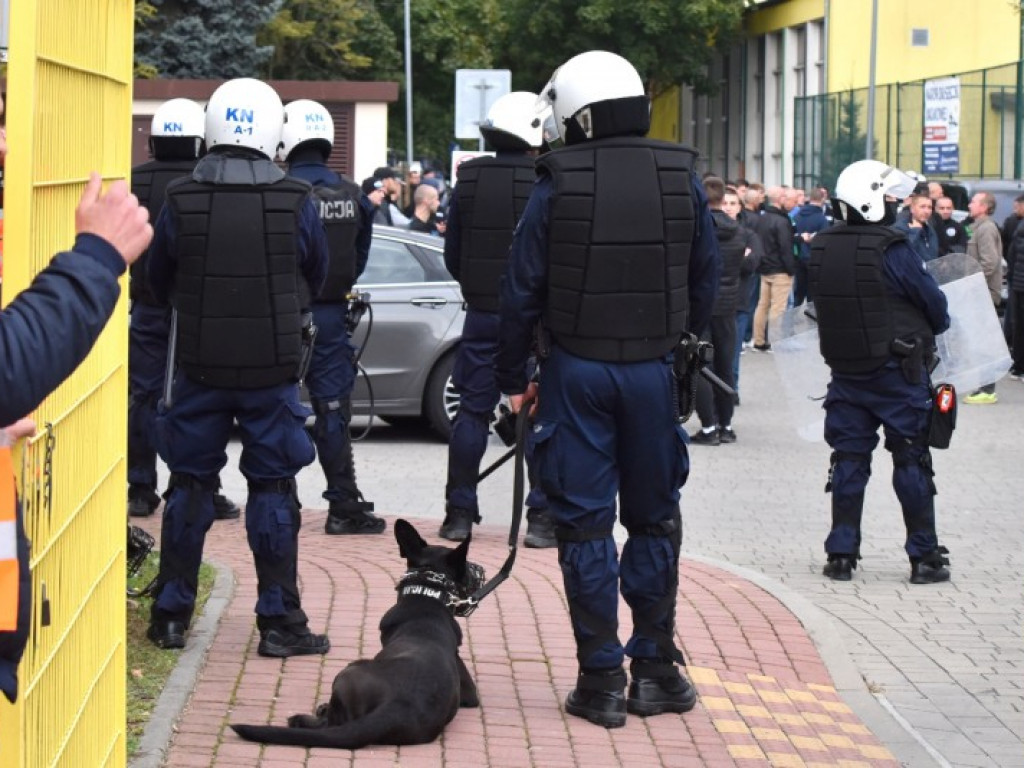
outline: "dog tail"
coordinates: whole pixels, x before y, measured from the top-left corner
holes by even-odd
[[[239,736],[246,740],[268,744],[347,749],[356,749],[375,744],[420,743],[419,741],[396,740],[390,732],[394,721],[384,713],[370,713],[365,717],[339,725],[319,728],[296,728],[285,726],[234,724],[229,725]]]

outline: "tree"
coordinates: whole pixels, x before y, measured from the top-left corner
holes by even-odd
[[[628,59],[646,80],[649,92],[655,92],[665,85],[682,82],[692,85],[700,93],[713,92],[715,85],[708,76],[707,66],[713,55],[726,51],[740,34],[743,4],[734,0],[636,0],[628,4],[615,0],[549,0],[539,4],[529,0],[507,0],[502,9],[503,42],[492,47],[500,52],[496,64],[513,71],[513,88],[535,91],[542,87],[559,64],[579,53],[595,49],[615,52]]]
[[[862,125],[861,114],[861,105],[856,94],[864,95],[863,91],[849,91],[834,95],[838,102],[834,109],[830,104],[826,109],[825,135],[822,149],[821,182],[830,189],[834,189],[836,180],[843,169],[852,163],[866,158],[866,131]]]
[[[374,79],[396,75],[402,66],[401,56],[395,36],[378,14],[375,4],[369,0],[285,0],[281,10],[257,35],[257,43],[273,46],[273,53],[265,68],[266,79],[333,80],[356,79]]]
[[[159,12],[135,32],[136,66],[152,68],[159,76],[173,78],[227,78],[259,76],[261,68],[273,53],[273,47],[256,45],[255,38],[257,31],[270,21],[279,10],[282,0],[250,0],[240,3],[233,0],[148,0]]]

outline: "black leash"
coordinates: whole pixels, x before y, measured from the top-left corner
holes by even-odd
[[[529,412],[533,403],[533,398],[524,400],[516,419],[516,445],[481,475],[481,479],[495,470],[511,456],[515,457],[514,469],[513,512],[508,540],[509,554],[499,572],[472,595],[464,600],[457,603],[457,615],[468,616],[476,609],[480,601],[507,579],[511,571],[517,555],[518,538],[525,500],[525,449],[527,428],[530,420]]]

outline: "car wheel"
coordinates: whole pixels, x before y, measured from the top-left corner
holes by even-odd
[[[454,351],[446,354],[437,362],[429,377],[424,397],[424,414],[434,432],[446,442],[450,439],[453,420],[458,409],[460,397],[453,385],[452,377],[455,355]]]

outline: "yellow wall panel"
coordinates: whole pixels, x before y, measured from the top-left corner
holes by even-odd
[[[20,697],[15,707],[0,698],[0,764],[5,768],[35,768],[39,766],[121,766],[125,764],[125,454],[127,411],[127,297],[124,291],[112,318],[87,360],[33,415],[42,432],[25,448],[19,486],[32,543],[33,605],[32,636],[20,669]],[[7,114],[9,153],[6,163],[4,299],[8,301],[59,251],[69,249],[74,239],[74,210],[90,170],[98,170],[106,180],[128,177],[130,167],[132,56],[134,3],[129,0],[19,0],[11,3]],[[42,623],[43,596],[49,603],[49,624]]]

